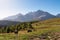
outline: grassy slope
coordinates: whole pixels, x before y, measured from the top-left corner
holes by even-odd
[[[35,31],[29,33],[28,34],[26,30],[22,31],[19,31],[18,37],[19,35],[18,39],[19,38],[18,40],[28,40],[29,38],[29,36],[40,35],[41,34],[49,31],[54,32],[60,32],[60,18],[53,18],[55,19],[50,19],[48,20],[35,22],[32,24],[34,28]],[[17,38],[15,34],[14,33],[11,33],[7,34],[0,34],[0,40],[6,40],[4,39],[9,40],[15,40],[16,39],[17,40]]]

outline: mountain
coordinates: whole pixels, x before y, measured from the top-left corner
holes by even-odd
[[[55,15],[60,18],[60,14]]]
[[[7,26],[14,25],[19,23],[21,22],[12,21],[4,20],[0,20],[0,27]]]
[[[5,20],[15,21],[26,22],[39,20],[44,20],[52,18],[55,18],[55,16],[47,12],[40,10],[36,10],[38,11],[30,12],[29,12],[25,15],[19,14],[12,16],[10,16],[6,18],[3,19]]]
[[[55,16],[50,14],[50,13],[42,11],[43,10],[36,10],[38,11],[28,13],[25,15],[26,19],[25,21],[29,21],[36,20],[44,20],[52,18],[56,17]]]
[[[7,17],[2,20],[4,20],[15,21],[23,21],[24,16],[20,13],[19,14],[12,16]]]

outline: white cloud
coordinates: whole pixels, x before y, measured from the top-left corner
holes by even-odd
[[[19,12],[23,12],[23,10],[17,8],[16,5],[19,6],[21,4],[17,5],[16,0],[0,0],[0,20],[6,17],[11,16],[12,15],[18,14]],[[24,10],[25,13],[25,10]],[[16,5],[15,4],[16,3]],[[20,7],[21,8],[21,7]]]
[[[11,14],[9,14],[10,12],[6,10],[0,10],[0,19],[1,19],[8,16],[9,15]]]
[[[8,16],[13,15],[14,11],[13,13],[10,9],[9,11],[9,2],[12,0],[0,0],[0,20]]]

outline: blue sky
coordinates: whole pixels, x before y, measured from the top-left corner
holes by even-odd
[[[34,11],[41,10],[46,11],[54,15],[58,14],[59,12],[60,14],[60,0],[0,0],[0,19],[2,19],[9,16],[18,14],[19,13],[25,14],[29,12]]]

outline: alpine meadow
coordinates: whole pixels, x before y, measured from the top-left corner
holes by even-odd
[[[60,0],[0,0],[0,40],[60,40]]]

